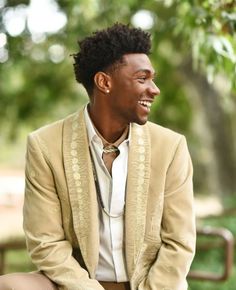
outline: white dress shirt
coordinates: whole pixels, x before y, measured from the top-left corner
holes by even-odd
[[[99,259],[96,271],[96,279],[99,281],[106,281],[121,282],[128,281],[125,258],[124,247],[124,216],[125,198],[127,174],[128,156],[128,145],[130,136],[118,146],[120,153],[113,162],[112,167],[112,178],[109,173],[102,159],[103,145],[101,138],[96,133],[86,107],[84,111],[86,127],[87,127],[88,139],[97,176],[101,193],[101,196],[105,207],[112,216],[120,216],[114,218],[109,216],[103,211],[100,202],[99,205],[99,232],[100,236]]]

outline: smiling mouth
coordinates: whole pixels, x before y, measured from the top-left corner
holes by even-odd
[[[138,101],[138,103],[146,108],[150,109],[152,104],[151,102],[147,101]]]

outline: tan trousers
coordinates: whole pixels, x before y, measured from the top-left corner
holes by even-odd
[[[127,282],[122,282],[118,283],[114,282],[107,282],[99,281],[99,282],[103,287],[106,290],[130,290],[130,284]]]
[[[34,272],[30,273],[18,273],[8,274],[1,276],[0,277],[0,290],[58,290],[58,289],[55,284],[51,281],[44,275],[38,272]]]

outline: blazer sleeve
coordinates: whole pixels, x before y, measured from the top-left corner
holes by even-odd
[[[25,233],[27,246],[32,261],[37,267],[42,272],[58,285],[58,290],[102,290],[103,288],[96,280],[90,279],[87,271],[81,267],[77,261],[72,257],[72,246],[70,242],[65,239],[65,234],[63,228],[60,201],[57,194],[54,182],[54,178],[46,155],[38,139],[36,134],[30,134],[28,138],[26,160],[26,173],[25,196],[23,211],[23,225]]]
[[[166,289],[171,290],[186,290],[187,286],[186,277],[188,273],[195,253],[196,233],[193,195],[192,176],[192,165],[186,142],[185,137],[181,136],[175,151],[175,153],[167,171],[166,177],[164,197],[164,204],[161,231],[161,237],[162,243],[156,260],[150,269],[146,281],[146,287],[143,289],[162,290]]]

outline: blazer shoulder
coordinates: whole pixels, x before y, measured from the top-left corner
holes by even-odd
[[[66,122],[70,122],[77,113],[73,113],[62,119],[58,120],[54,122],[43,126],[29,133],[29,138],[38,138],[46,140],[55,140],[55,138],[58,139],[58,137],[63,135],[62,133],[64,125]]]
[[[155,157],[158,156],[164,160],[165,160],[166,164],[170,164],[176,154],[180,154],[182,156],[189,156],[187,143],[186,140],[185,136],[172,130],[153,123],[149,122],[147,124],[149,132],[150,142],[151,146],[151,150]]]
[[[184,135],[181,134],[170,129],[159,125],[152,122],[148,122],[147,124],[150,134],[151,139],[153,139],[164,140],[162,141],[173,143],[174,141],[178,142],[179,141],[183,138],[185,138]]]

